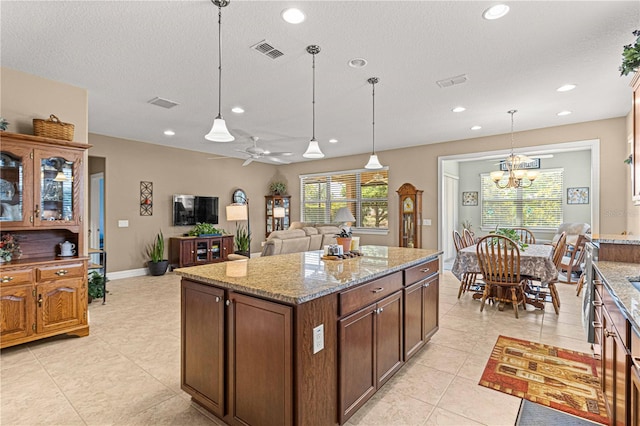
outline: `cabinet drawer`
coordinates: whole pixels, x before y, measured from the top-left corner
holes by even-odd
[[[363,307],[395,292],[403,287],[402,272],[397,272],[392,274],[345,291],[339,294],[340,308],[340,316],[353,312]]]
[[[69,278],[83,277],[87,274],[84,263],[70,263],[68,264],[60,264],[37,268],[37,274],[36,272],[37,281],[42,281],[55,280]]]
[[[602,296],[603,306],[606,310],[616,330],[607,330],[617,332],[620,339],[626,347],[629,347],[629,337],[628,321],[618,307],[607,289],[604,289]]]
[[[33,283],[34,279],[34,273],[33,269],[24,269],[2,270],[0,273],[0,281],[3,287],[12,285]]]
[[[439,261],[437,257],[436,259],[408,268],[404,272],[404,282],[405,286],[410,285],[425,278],[438,272],[439,266]]]

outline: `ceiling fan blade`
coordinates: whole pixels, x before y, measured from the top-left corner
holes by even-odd
[[[276,162],[274,163],[284,164],[288,164],[292,163],[290,161],[286,161],[276,157],[270,157],[271,161]]]
[[[227,159],[231,157],[223,156],[220,156],[216,157],[207,157],[207,160],[214,160]]]
[[[243,164],[242,165],[242,166],[246,166],[255,160],[252,158],[247,158],[249,159],[245,160]]]
[[[263,155],[274,157],[272,156],[290,156],[294,154],[291,152],[271,152]]]

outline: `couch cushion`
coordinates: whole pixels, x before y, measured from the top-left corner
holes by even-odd
[[[301,252],[308,251],[310,242],[310,237],[305,236],[302,238],[295,238],[282,240],[282,246],[281,250],[279,254],[284,254]]]
[[[267,240],[278,239],[283,240],[299,238],[303,238],[307,236],[304,230],[300,229],[292,229],[294,230],[288,229],[290,230],[285,230],[275,231],[269,234]]]

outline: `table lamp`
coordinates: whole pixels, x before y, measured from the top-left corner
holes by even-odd
[[[334,222],[343,222],[342,228],[350,232],[351,228],[350,226],[352,222],[355,222],[355,218],[351,212],[348,207],[343,207],[338,209],[334,218]]]

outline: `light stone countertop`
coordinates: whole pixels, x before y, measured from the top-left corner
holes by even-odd
[[[599,261],[593,263],[596,268],[603,276],[605,282],[605,286],[609,288],[614,296],[619,307],[635,329],[640,333],[640,290],[636,289],[627,279],[629,277],[637,279],[640,275],[640,264],[609,261]]]
[[[363,256],[342,260],[322,260],[322,250],[263,257],[175,269],[175,273],[183,277],[237,291],[291,304],[300,304],[388,274],[435,258],[443,253],[440,249],[418,249],[378,246],[361,246]]]
[[[632,235],[610,234],[586,234],[586,237],[595,243],[608,243],[612,244],[635,245],[640,245],[640,235]]]

